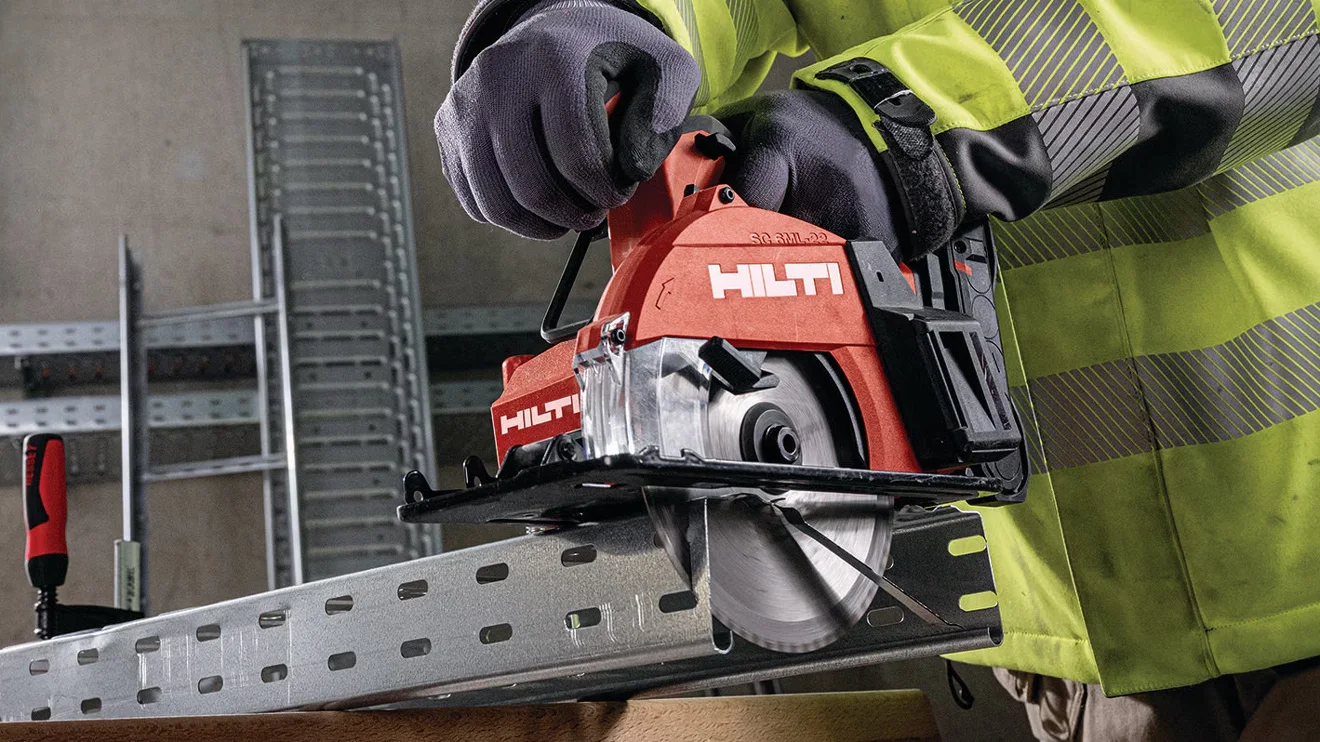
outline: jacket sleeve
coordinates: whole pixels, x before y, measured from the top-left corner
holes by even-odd
[[[645,17],[660,28],[693,55],[701,67],[702,78],[695,100],[695,112],[706,112],[753,94],[766,76],[777,54],[799,55],[807,49],[786,0],[585,0],[594,4],[609,4]],[[461,32],[454,53],[452,75],[455,80],[464,72],[478,53],[498,39],[523,17],[545,4],[546,0],[480,0]]]
[[[792,0],[627,0],[657,20],[667,33],[692,54],[702,69],[702,78],[695,100],[695,112],[708,112],[751,95],[761,85],[778,53],[796,57],[806,51],[807,47],[790,8]]]
[[[850,102],[878,149],[886,146],[875,125],[879,118],[846,83],[818,77],[820,71],[860,57],[880,62],[935,110],[934,129],[953,187],[968,216],[993,215],[1006,220],[1019,219],[1042,207],[1149,194],[1186,187],[1219,172],[1320,134],[1320,43],[1313,0],[966,0],[904,28],[798,71],[796,83],[835,92]],[[902,183],[910,196],[921,184]]]

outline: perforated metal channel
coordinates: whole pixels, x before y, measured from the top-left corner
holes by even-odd
[[[702,599],[689,611],[666,613],[659,608],[660,596],[686,589],[664,552],[652,546],[650,524],[642,519],[614,526],[504,542],[170,614],[94,632],[0,650],[0,719],[25,721],[34,718],[69,719],[83,717],[86,699],[98,698],[100,717],[181,715],[251,712],[325,705],[357,706],[370,700],[455,691],[484,684],[507,685],[552,677],[573,666],[578,673],[714,653],[704,581],[696,584]],[[594,544],[598,558],[567,569],[561,561],[564,550]],[[576,628],[565,625],[565,614],[586,607],[599,611],[600,623]],[[491,564],[513,565],[503,580],[491,581],[477,577]]]

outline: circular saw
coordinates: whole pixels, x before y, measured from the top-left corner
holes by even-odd
[[[586,252],[602,231],[580,234],[543,322],[542,336],[554,346],[540,355],[511,357],[503,366],[504,393],[491,408],[500,467],[493,476],[474,458],[465,463],[467,488],[433,493],[419,475],[410,475],[400,517],[411,522],[512,522],[555,527],[629,516],[645,505],[661,545],[684,577],[695,579],[690,519],[703,517],[711,614],[739,636],[772,651],[806,652],[827,646],[864,617],[881,588],[919,618],[935,617],[884,580],[896,506],[983,499],[1021,501],[1027,476],[1024,438],[1007,386],[993,300],[994,248],[985,224],[965,228],[944,248],[912,260],[878,241],[848,241],[800,220],[749,206],[719,179],[724,157],[734,145],[709,118],[684,135],[657,174],[608,217],[608,235],[614,273],[591,319],[563,326],[559,320]]]

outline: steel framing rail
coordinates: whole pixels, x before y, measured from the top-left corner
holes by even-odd
[[[148,609],[147,511],[144,474],[149,448],[149,430],[146,424],[146,364],[145,347],[140,338],[143,290],[140,266],[129,247],[127,235],[120,236],[118,260],[119,267],[120,395],[122,534],[114,547],[115,575],[115,607],[145,613]]]
[[[994,590],[978,514],[945,510],[897,526],[887,578],[945,621],[927,624],[882,592],[861,624],[828,648],[800,655],[780,654],[746,644],[723,629],[710,615],[704,527],[692,528],[693,580],[680,579],[645,518],[505,541],[87,632],[0,650],[0,717],[5,721],[216,714],[315,708],[355,708],[402,702],[463,705],[564,700],[605,695],[630,695],[662,687],[689,689],[985,647],[1000,640],[998,609],[961,610],[963,597]]]
[[[0,358],[33,358],[56,355],[117,355],[119,342],[118,321],[96,321],[0,324]],[[504,305],[464,305],[430,308],[422,312],[424,336],[430,340],[477,336],[537,334],[545,308],[543,304],[508,304]],[[187,315],[181,309],[176,320],[172,313],[160,313],[143,327],[143,341],[149,350],[176,350],[252,346],[256,337],[250,311],[239,311],[234,316],[218,317],[207,311],[205,320]],[[594,306],[590,301],[570,301],[565,316],[588,316]],[[256,302],[236,302],[236,306],[250,306]]]

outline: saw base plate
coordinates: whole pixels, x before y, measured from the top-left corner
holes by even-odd
[[[410,472],[405,478],[406,502],[397,509],[400,520],[410,523],[508,523],[534,525],[574,525],[613,520],[644,513],[643,485],[692,489],[692,500],[714,496],[719,489],[782,489],[897,498],[899,502],[938,504],[968,500],[996,490],[997,481],[983,477],[706,460],[689,452],[684,458],[669,458],[650,448],[636,454],[613,455],[579,461],[563,460],[523,469],[514,474],[465,489],[434,491],[420,472]]]

